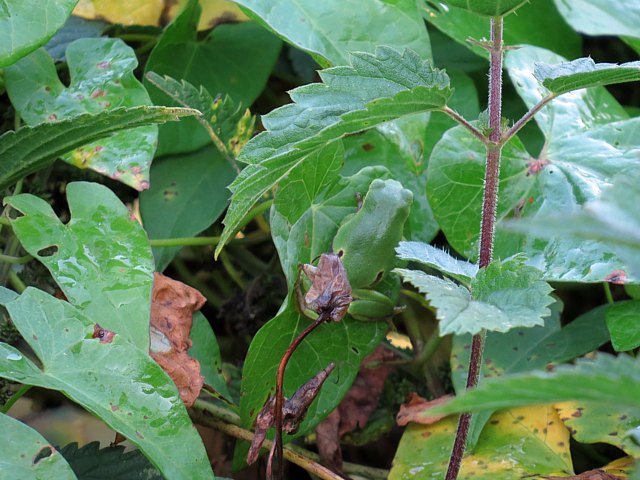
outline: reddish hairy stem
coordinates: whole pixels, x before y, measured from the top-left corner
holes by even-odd
[[[284,396],[283,385],[285,372],[287,364],[294,352],[303,340],[314,330],[321,324],[326,321],[326,316],[323,312],[314,322],[307,326],[293,342],[289,345],[282,358],[278,367],[276,381],[275,424],[275,435],[273,447],[275,448],[276,460],[277,465],[274,477],[277,479],[283,479],[283,440],[282,436],[283,428],[283,416]],[[273,457],[273,449],[269,456],[269,460],[268,471],[271,471],[271,464]]]
[[[486,166],[480,241],[479,264],[480,268],[486,267],[491,262],[492,256],[498,195],[501,149],[502,64],[503,48],[502,39],[503,17],[492,17],[491,22],[491,38],[489,84],[489,126],[491,130],[487,144]],[[472,414],[466,413],[460,416],[455,440],[445,480],[456,480],[461,466]],[[473,388],[477,385],[480,373],[485,336],[485,331],[473,336],[469,368],[466,385],[467,389]]]

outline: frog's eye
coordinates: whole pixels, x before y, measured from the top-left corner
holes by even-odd
[[[375,279],[372,283],[371,286],[375,285],[381,281],[384,275],[384,270],[381,270],[377,272]]]
[[[344,254],[344,250],[343,249],[339,249],[341,250],[338,250],[337,255],[338,257],[342,258]]]

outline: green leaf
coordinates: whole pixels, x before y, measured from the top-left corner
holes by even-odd
[[[149,319],[154,266],[153,260],[145,232],[135,219],[131,218],[126,207],[107,187],[95,183],[75,182],[67,185],[67,196],[72,219],[64,225],[46,201],[29,194],[23,194],[6,198],[4,202],[23,214],[12,221],[13,230],[25,249],[47,267],[70,302],[102,327],[114,331],[146,352],[149,347]]]
[[[198,38],[197,25],[201,9],[196,0],[190,0],[183,10],[167,27],[151,53],[145,67],[145,73],[152,72],[184,80],[198,88],[202,87],[213,95],[229,95],[234,101],[246,106],[250,106],[263,90],[278,57],[281,47],[280,40],[260,26],[252,22],[232,23],[218,25],[203,39]],[[194,119],[178,125],[161,126],[157,156],[193,151],[210,143],[210,138]],[[174,105],[172,99],[145,79],[145,84],[154,103],[161,105]]]
[[[80,480],[162,480],[165,478],[150,463],[139,450],[124,452],[125,446],[111,446],[100,449],[100,443],[95,441],[86,444],[79,449],[78,443],[71,443],[60,449],[60,454],[64,457]]]
[[[65,87],[58,77],[53,61],[44,50],[38,50],[5,70],[5,78],[9,95],[13,105],[28,125],[64,119],[84,113],[96,113],[121,107],[131,107],[151,104],[149,95],[133,73],[138,64],[134,51],[119,39],[101,38],[87,38],[73,41],[65,51],[71,77],[70,87]],[[115,133],[109,138],[86,145],[62,156],[65,161],[80,168],[89,168],[140,190],[148,188],[148,172],[155,150],[158,131],[156,126],[150,125]]]
[[[268,0],[238,0],[237,3],[249,10],[253,15],[258,17],[283,39],[294,46],[310,53],[324,66],[335,65],[345,65],[349,63],[349,54],[354,51],[373,53],[380,44],[399,50],[407,48],[415,51],[424,59],[432,58],[428,35],[420,16],[418,4],[412,0],[329,0],[318,2],[311,0],[288,0],[275,3]]]
[[[1,3],[0,10],[0,67],[5,67],[15,62],[47,42],[59,28],[61,28],[71,13],[78,0],[57,0],[49,1],[43,4],[40,0],[6,0]]]
[[[551,50],[568,58],[575,58],[582,54],[580,35],[570,28],[559,13],[552,0],[537,0],[524,4],[515,15],[511,15],[504,20],[503,37],[505,45],[533,45]],[[424,17],[431,24],[457,42],[485,59],[489,59],[489,52],[475,43],[466,41],[471,37],[477,40],[489,37],[490,19],[464,9],[451,6],[443,7],[436,2],[424,3]],[[449,41],[441,47],[436,46],[437,36],[432,34],[432,40],[436,64],[446,68],[449,72],[452,50],[458,48]],[[468,68],[470,60],[455,64],[459,68]],[[545,29],[538,28],[540,24],[545,24]],[[469,59],[477,65],[475,59]]]
[[[64,25],[49,41],[44,47],[55,62],[60,62],[65,60],[65,51],[70,43],[80,38],[100,37],[110,25],[106,22],[98,20],[87,20],[78,16],[72,15],[67,20]]]
[[[397,254],[400,259],[418,262],[428,267],[433,268],[468,286],[470,282],[478,273],[478,266],[463,260],[456,259],[446,252],[430,245],[420,242],[412,242],[402,241],[396,249]]]
[[[623,63],[619,65],[608,63],[596,63],[590,58],[580,58],[575,60],[554,65],[536,63],[534,69],[534,76],[542,85],[555,95],[559,95],[571,91],[586,88],[640,80],[640,61]]]
[[[475,334],[483,330],[504,332],[517,327],[530,327],[544,324],[543,317],[548,316],[551,311],[546,307],[554,301],[550,295],[551,287],[541,279],[541,272],[534,268],[524,265],[523,257],[514,257],[503,262],[494,262],[484,269],[480,270],[471,281],[470,289],[457,285],[451,280],[431,276],[423,272],[404,269],[395,269],[405,280],[413,284],[420,292],[425,293],[426,297],[437,310],[440,335],[454,334],[458,335],[466,333]]]
[[[503,16],[512,12],[524,4],[527,3],[526,0],[445,0],[447,4],[460,8],[463,8],[474,13],[489,16]]]
[[[552,372],[532,372],[510,375],[486,380],[473,390],[466,392],[444,405],[428,410],[425,414],[448,413],[472,411],[492,410],[539,403],[550,403],[567,400],[579,400],[608,405],[611,409],[633,408],[636,415],[640,413],[640,370],[636,359],[627,355],[612,356],[601,352],[594,360],[578,359],[576,364],[556,367]]]
[[[61,480],[75,480],[76,476],[62,455],[55,449],[37,432],[21,422],[5,414],[0,414],[0,427],[3,433],[0,437],[0,450],[2,454],[0,461],[0,472],[3,478],[9,479],[34,480],[53,478]]]
[[[212,145],[192,153],[167,156],[155,161],[151,170],[151,188],[140,194],[140,211],[145,229],[150,238],[157,239],[187,237],[194,236],[205,230],[218,219],[228,204],[229,193],[226,188],[236,176],[235,170],[214,146]],[[157,271],[163,271],[182,247],[153,248]]]
[[[51,164],[59,156],[82,145],[108,136],[121,130],[149,124],[176,121],[182,117],[199,113],[190,108],[146,107],[121,108],[94,114],[84,114],[53,123],[45,123],[32,127],[23,127],[16,131],[9,131],[0,136],[0,155],[3,160],[0,164],[0,188],[5,188],[18,180]]]
[[[69,303],[55,298],[37,289],[27,288],[19,298],[5,305],[15,325],[33,350],[42,366],[42,370],[14,347],[0,343],[0,376],[17,382],[58,390],[100,418],[113,429],[121,433],[141,449],[150,461],[168,478],[214,478],[201,440],[189,417],[175,385],[158,364],[145,352],[137,348],[117,333],[109,343],[94,337],[95,323]]]
[[[640,301],[634,301],[618,302],[610,306],[607,312],[606,321],[611,337],[612,344],[615,350],[620,352],[632,350],[640,346],[640,322],[638,321],[640,317]]]
[[[190,334],[190,338],[193,342],[192,346],[189,350],[189,355],[197,360],[200,364],[200,371],[205,380],[205,384],[211,386],[220,394],[227,399],[232,399],[224,377],[222,374],[222,362],[218,342],[209,322],[201,312],[194,312],[192,328]]]
[[[320,72],[324,83],[308,85],[291,91],[291,96],[295,103],[277,109],[262,118],[266,131],[253,138],[244,148],[238,160],[249,164],[229,187],[233,191],[232,202],[225,218],[225,228],[216,251],[218,253],[234,232],[253,204],[266,192],[300,164],[321,153],[323,148],[348,134],[357,132],[406,115],[442,108],[451,94],[448,78],[444,72],[432,68],[429,62],[422,61],[416,53],[408,50],[401,54],[387,47],[380,47],[375,56],[367,53],[352,53],[352,66],[331,68]]]
[[[503,411],[493,415],[474,449],[464,455],[458,480],[489,480],[540,479],[555,475],[564,477],[573,473],[569,444],[569,434],[552,407],[536,406]],[[388,480],[403,480],[409,478],[425,478],[441,479],[445,477],[455,436],[457,419],[450,417],[431,425],[410,424],[403,433]]]

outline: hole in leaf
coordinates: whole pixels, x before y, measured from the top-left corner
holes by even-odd
[[[52,256],[56,253],[57,253],[59,249],[57,245],[53,245],[51,246],[42,248],[37,252],[37,256],[42,257],[47,257]]]
[[[358,348],[352,346],[351,349],[356,355],[360,355],[358,354],[360,353]]]
[[[54,454],[52,447],[48,445],[38,451],[33,460],[34,465],[41,461],[41,460],[45,459],[49,457]]]

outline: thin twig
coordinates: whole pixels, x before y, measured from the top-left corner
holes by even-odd
[[[500,140],[500,144],[504,144],[509,141],[512,137],[518,133],[520,129],[524,127],[533,117],[537,113],[546,105],[557,96],[554,94],[549,94],[541,100],[535,105],[526,113],[511,127],[503,134]]]
[[[464,118],[464,117],[454,110],[447,106],[446,105],[442,111],[458,123],[467,129],[471,133],[479,140],[484,144],[486,144],[488,140],[486,136],[479,130]]]
[[[6,414],[17,401],[29,391],[33,387],[30,385],[22,385],[19,390],[18,390],[9,398],[5,404],[0,407],[0,413]]]

